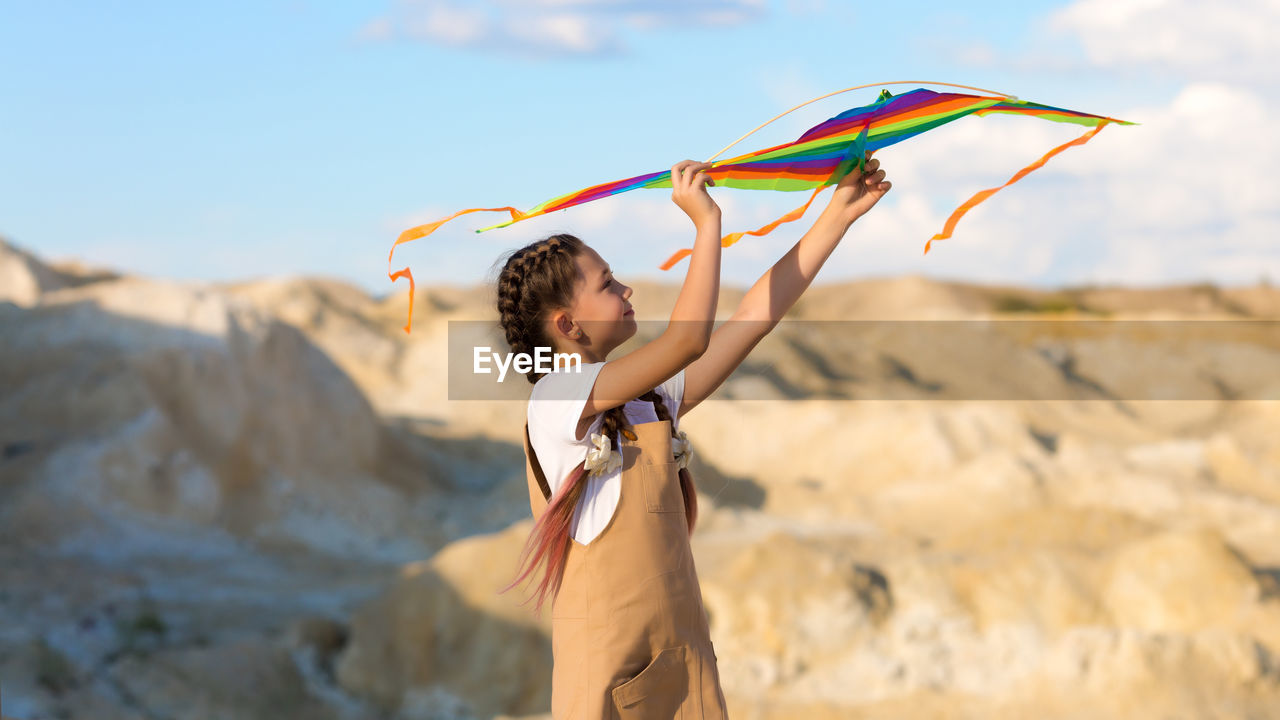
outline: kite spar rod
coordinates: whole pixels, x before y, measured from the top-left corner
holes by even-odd
[[[1008,99],[1017,100],[1016,96],[996,91],[965,85],[942,82],[918,81],[890,81],[884,82],[860,85],[832,92],[802,103],[786,111],[763,123],[731,143],[705,162],[712,162],[732,147],[767,125],[792,112],[811,103],[839,94],[851,91],[888,85],[910,84],[915,85],[938,85],[973,90],[1001,96]]]

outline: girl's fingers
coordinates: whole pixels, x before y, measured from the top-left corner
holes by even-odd
[[[684,169],[686,179],[687,178],[691,186],[696,183],[698,177],[700,176],[705,164],[699,163],[694,163],[691,161],[689,165]]]
[[[684,160],[672,166],[672,175],[673,187],[691,187],[700,181],[714,186],[714,181],[702,171],[711,167],[713,163],[700,163],[690,160]]]
[[[683,160],[672,166],[672,173],[673,185],[675,185],[677,181],[680,181],[683,185],[686,178],[686,169],[695,163],[691,160]]]

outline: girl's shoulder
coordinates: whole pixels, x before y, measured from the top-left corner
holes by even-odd
[[[604,366],[604,361],[596,363],[586,363],[548,373],[535,382],[530,397],[531,402],[539,401],[574,400],[580,396],[584,402],[592,387],[596,377]]]
[[[527,418],[531,436],[537,435],[548,440],[556,439],[562,444],[577,445],[585,442],[575,437],[577,425],[597,376],[604,362],[581,365],[577,368],[547,374],[536,382],[530,396],[527,408]]]

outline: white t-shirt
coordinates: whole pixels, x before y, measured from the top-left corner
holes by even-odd
[[[580,364],[581,372],[571,368],[562,368],[539,379],[532,389],[527,414],[530,441],[553,495],[592,448],[591,435],[600,431],[604,414],[597,414],[581,440],[575,436],[576,426],[596,378],[606,362]],[[570,531],[573,538],[585,546],[609,524],[620,498],[621,469],[606,474],[585,476],[587,484],[573,515]],[[656,389],[663,395],[674,428],[678,429],[678,415],[684,389],[685,374],[683,369]],[[634,425],[658,420],[653,403],[631,399],[624,407],[625,416]],[[613,451],[619,450],[619,436],[611,439]]]

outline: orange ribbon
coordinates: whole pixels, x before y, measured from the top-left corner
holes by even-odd
[[[421,225],[403,231],[393,245],[388,257],[388,274],[393,284],[399,277],[408,277],[410,284],[408,320],[404,330],[408,334],[411,328],[415,287],[415,283],[409,268],[406,267],[396,272],[391,272],[391,260],[396,247],[400,244],[420,238],[432,233],[441,225],[461,215],[480,211],[493,212],[509,211],[514,222],[524,218],[524,213],[510,206],[499,208],[477,208],[461,210],[444,219]]]
[[[1037,160],[1019,171],[1001,186],[980,191],[958,207],[947,220],[941,233],[937,234],[927,241],[924,250],[924,255],[928,252],[933,241],[949,238],[960,218],[964,216],[968,211],[1002,189],[1018,181],[1031,172],[1041,167],[1051,158],[1072,146],[1085,144],[1107,124],[1110,120],[1104,120],[1095,127],[1083,135],[1075,139],[1054,148]]]
[[[806,203],[802,206],[789,212],[783,216],[756,230],[731,233],[723,237],[721,241],[721,247],[726,248],[734,244],[745,235],[762,236],[777,228],[780,224],[796,220],[803,216],[816,197],[827,186],[823,185],[816,188]],[[658,267],[663,270],[668,270],[685,257],[693,253],[692,249],[686,248],[677,251]]]

